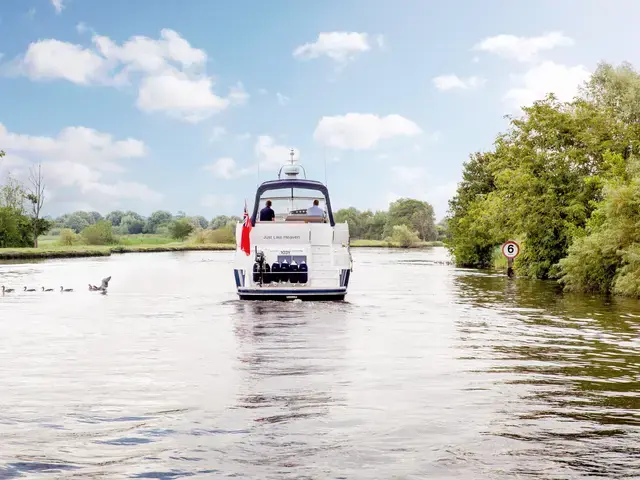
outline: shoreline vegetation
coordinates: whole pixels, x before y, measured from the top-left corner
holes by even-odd
[[[77,211],[54,218],[40,216],[45,197],[43,176],[39,165],[30,178],[31,186],[22,183],[8,174],[4,185],[0,184],[0,260],[104,256],[127,253],[205,250],[234,250],[236,225],[243,220],[237,216],[219,215],[209,220],[202,216],[189,216],[181,210],[175,215],[168,211],[158,210],[145,217],[133,211],[112,211],[104,215],[96,211]],[[427,202],[409,198],[401,198],[389,204],[388,210],[361,211],[352,207],[333,212],[336,223],[348,223],[350,232],[351,246],[377,248],[420,248],[442,245],[446,235],[446,228],[441,224],[436,224],[433,207]],[[0,163],[5,153],[0,150]]]
[[[510,117],[508,130],[497,135],[492,148],[486,151],[473,153],[463,167],[462,180],[449,204],[446,243],[458,267],[502,270],[506,262],[500,253],[500,244],[509,240],[519,242],[520,254],[514,261],[515,274],[522,277],[556,281],[568,292],[640,297],[640,75],[628,62],[617,66],[601,63],[571,101],[561,101],[552,94],[522,109],[522,115]]]
[[[235,243],[207,243],[179,242],[159,236],[141,235],[131,235],[121,239],[123,243],[112,245],[59,245],[60,240],[55,236],[46,236],[39,238],[39,248],[0,248],[0,260],[20,260],[53,259],[92,257],[104,257],[116,254],[137,253],[151,253],[189,251],[233,251],[236,247]],[[404,246],[397,242],[378,240],[359,240],[351,240],[351,248],[374,248],[417,249],[444,246],[442,241],[418,242],[409,246]]]

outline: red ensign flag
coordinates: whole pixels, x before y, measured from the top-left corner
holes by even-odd
[[[250,232],[252,227],[251,220],[248,214],[246,201],[245,200],[244,215],[244,220],[242,230],[241,241],[240,248],[245,252],[247,256],[250,255],[251,250],[250,247]]]

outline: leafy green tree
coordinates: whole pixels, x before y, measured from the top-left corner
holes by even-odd
[[[113,211],[106,215],[105,219],[111,222],[112,226],[116,227],[120,226],[122,218],[125,215],[124,212],[117,210],[118,211]]]
[[[10,174],[7,175],[6,183],[0,187],[0,206],[7,207],[15,210],[24,215],[24,207],[26,192],[23,185],[19,182]]]
[[[72,229],[74,232],[79,233],[83,230],[90,225],[90,217],[84,212],[79,212],[73,212],[73,213],[64,215],[61,219],[62,220],[61,225],[63,227]]]
[[[144,219],[140,216],[136,214],[135,215],[131,215],[132,212],[128,212],[121,218],[120,229],[123,234],[138,234],[142,233],[145,225]]]
[[[377,211],[368,217],[367,221],[366,230],[364,238],[367,239],[374,240],[383,239],[384,235],[384,230],[386,225],[388,221],[388,216],[387,212],[383,211]]]
[[[569,249],[568,256],[560,261],[562,272],[561,282],[567,291],[611,293],[640,297],[640,163],[637,158],[633,158],[627,167],[627,176],[609,180],[604,189],[604,198],[589,220],[585,235],[577,237]]]
[[[231,217],[229,217],[225,215],[220,215],[215,217],[214,217],[209,224],[209,228],[213,230],[221,228],[225,226],[231,222]]]
[[[152,213],[148,218],[145,223],[144,232],[153,234],[157,233],[157,230],[160,225],[167,224],[173,219],[172,215],[169,211],[160,210]]]
[[[86,243],[90,245],[108,245],[116,243],[116,240],[113,234],[113,227],[110,221],[105,220],[101,220],[94,224],[87,226],[82,230],[81,235]]]
[[[31,225],[29,218],[21,214],[14,208],[4,206],[0,208],[0,248],[21,248],[33,246],[33,239]]]
[[[88,212],[88,214],[91,218],[92,219],[92,223],[96,223],[101,220],[103,220],[103,217],[99,212],[95,211],[90,211],[92,212]]]
[[[342,223],[347,222],[351,238],[357,239],[364,238],[364,234],[366,230],[365,223],[361,212],[357,209],[353,207],[338,210],[334,215],[334,220],[338,223]]]
[[[426,202],[408,198],[401,198],[391,203],[389,207],[386,229],[387,233],[392,234],[394,225],[404,225],[417,232],[421,240],[426,241],[431,241],[436,239],[437,234],[435,226],[435,217],[433,208],[430,204]]]
[[[81,237],[71,229],[65,228],[60,231],[59,239],[58,244],[62,246],[72,246],[81,243]]]
[[[186,216],[172,221],[169,227],[169,232],[172,238],[183,241],[189,236],[194,229],[193,225]]]
[[[476,155],[464,168],[463,180],[450,204],[449,228],[451,236],[448,245],[459,265],[481,267],[488,266],[495,247],[507,239],[523,239],[523,251],[516,261],[518,271],[527,276],[542,278],[557,278],[559,274],[559,261],[564,258],[573,239],[582,232],[597,202],[602,199],[602,183],[621,169],[610,153],[622,155],[630,141],[630,130],[621,123],[612,118],[610,110],[604,110],[583,99],[561,103],[551,95],[525,109],[523,117],[511,120],[511,128],[496,139],[494,152]]]
[[[201,216],[195,216],[190,218],[196,228],[200,228],[204,229],[208,228],[209,224],[205,217]]]
[[[392,234],[390,240],[398,244],[404,248],[408,248],[420,242],[420,239],[417,232],[413,231],[406,225],[396,225],[393,227]]]

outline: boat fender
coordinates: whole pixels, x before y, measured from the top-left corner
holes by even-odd
[[[299,266],[298,265],[299,275],[299,283],[304,284],[306,284],[308,280],[308,266],[303,260]]]
[[[280,275],[281,268],[279,263],[278,262],[274,262],[271,267],[271,271],[270,280],[272,282],[279,282],[281,278]]]
[[[281,264],[280,267],[281,274],[280,275],[280,281],[282,282],[286,282],[290,280],[290,276],[289,274],[290,270],[290,266],[286,259],[286,257]]]
[[[290,271],[290,276],[289,274],[290,282],[293,283],[298,283],[299,279],[298,266],[294,259],[292,262],[289,267]]]

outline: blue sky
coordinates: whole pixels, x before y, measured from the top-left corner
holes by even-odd
[[[386,209],[390,200],[406,195],[433,203],[438,219],[443,216],[469,153],[490,148],[496,134],[506,126],[505,114],[518,114],[518,107],[551,91],[569,100],[600,60],[636,62],[639,36],[631,21],[640,11],[640,4],[632,1],[495,2],[453,1],[446,4],[421,0],[311,1],[107,0],[3,0],[0,4],[0,146],[8,155],[0,165],[0,175],[24,178],[30,165],[41,161],[48,188],[47,213],[54,215],[77,209],[132,209],[146,215],[159,208],[213,217],[218,214],[241,214],[245,198],[251,203],[257,182],[275,178],[279,164],[288,160],[288,150],[294,147],[310,178],[325,180],[325,170],[334,208]]]

